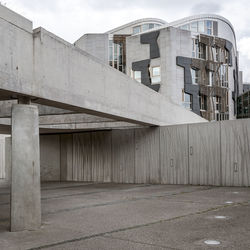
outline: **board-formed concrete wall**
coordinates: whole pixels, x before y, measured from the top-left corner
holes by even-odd
[[[60,171],[61,181],[82,181],[128,183],[184,184],[226,186],[250,186],[250,119],[241,120],[195,124],[160,127],[89,132],[50,136],[41,136],[41,144],[45,143],[54,142],[48,148],[51,158],[41,150],[41,162],[45,163],[43,157],[47,157],[45,161],[51,164],[41,164],[41,173],[54,173],[58,179]],[[60,156],[60,169],[57,161]],[[57,141],[60,136],[60,143]],[[41,145],[42,149],[46,145]]]
[[[0,186],[1,184],[6,185],[8,185],[11,177],[11,153],[10,155],[11,149],[11,137],[9,137],[5,135],[0,135]]]
[[[60,151],[60,135],[45,135],[40,137],[40,154],[41,160],[40,158],[41,176],[41,181],[60,181]]]
[[[5,171],[5,138],[0,135],[0,180],[3,179],[5,179],[5,174],[6,176]]]
[[[250,118],[241,120],[171,126],[151,128],[145,128],[89,132],[57,135],[44,135],[40,136],[41,177],[42,181],[82,181],[125,183],[183,184],[226,186],[250,186]],[[5,144],[6,148],[5,152],[6,180],[9,180],[11,165],[10,154],[11,150],[10,137],[8,137]]]
[[[221,124],[221,145],[222,143],[221,151],[222,185],[231,186],[250,186],[250,119],[242,119],[242,120],[223,122]]]

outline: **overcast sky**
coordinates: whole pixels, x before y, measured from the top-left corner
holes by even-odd
[[[15,11],[33,21],[34,28],[40,26],[52,32],[66,40],[72,43],[85,33],[102,33],[118,26],[137,19],[148,17],[154,17],[163,19],[168,22],[174,21],[181,18],[194,14],[209,13],[219,14],[230,20],[235,29],[238,43],[238,49],[240,52],[240,70],[244,70],[244,81],[250,82],[250,1],[248,0],[169,0],[4,0],[0,2]]]

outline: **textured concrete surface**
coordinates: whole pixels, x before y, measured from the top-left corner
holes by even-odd
[[[151,184],[181,184],[227,186],[250,186],[250,173],[249,169],[250,155],[250,119],[241,119],[241,120],[196,124],[169,126],[157,128],[146,128],[103,131],[90,131],[82,133],[71,133],[59,135],[40,135],[41,159],[41,181],[80,181],[140,184],[144,183]]]
[[[41,229],[34,231],[27,231],[15,233],[9,232],[9,187],[0,187],[0,243],[1,249],[102,249],[192,249],[249,249],[250,241],[250,188],[169,185],[92,184],[88,183],[61,183],[51,182],[42,185],[42,215],[43,223]],[[208,246],[204,245],[204,240],[217,240],[222,243],[217,246]],[[215,216],[226,216],[226,219],[216,219]],[[234,203],[227,204],[228,200]]]
[[[33,105],[14,104],[12,110],[12,139],[11,143],[12,147],[11,154],[12,175],[11,176],[11,231],[17,231],[35,229],[40,228],[41,222],[41,210],[40,187],[40,168],[39,135],[38,108]]]

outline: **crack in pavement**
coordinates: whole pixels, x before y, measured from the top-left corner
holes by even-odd
[[[115,239],[123,241],[125,241],[129,242],[142,244],[151,246],[163,248],[173,250],[183,250],[179,248],[175,248],[167,246],[160,245],[149,243],[137,241],[132,240],[124,239],[117,237],[110,236],[104,235],[106,236],[100,236],[104,238]]]

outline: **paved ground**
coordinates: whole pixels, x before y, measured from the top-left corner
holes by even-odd
[[[133,185],[74,183],[48,183],[42,185],[42,198],[43,224],[40,230],[15,233],[8,232],[9,226],[9,188],[0,188],[0,250],[19,249],[75,249],[86,249],[91,250],[95,249],[106,250],[136,249],[151,250],[173,249],[250,249],[250,188],[236,188],[171,185]],[[204,243],[205,240],[218,240],[220,245],[209,246]],[[215,218],[215,216],[225,216],[225,218]],[[230,201],[234,203],[225,203]]]

